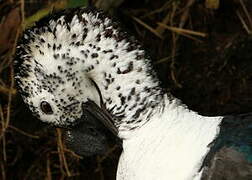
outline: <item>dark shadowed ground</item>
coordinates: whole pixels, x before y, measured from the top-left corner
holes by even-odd
[[[179,98],[192,109],[204,115],[216,115],[235,114],[247,112],[251,112],[252,108],[252,36],[248,36],[252,31],[252,0],[222,0],[216,9],[206,8],[213,4],[207,4],[208,0],[149,0],[135,1],[125,0],[120,6],[112,9],[114,13],[126,28],[140,40],[153,59],[153,63],[165,88]],[[40,0],[34,1],[25,0],[24,11],[20,0],[0,2],[0,121],[0,179],[33,179],[37,180],[48,179],[64,179],[111,180],[115,179],[117,161],[121,150],[111,145],[111,151],[107,155],[100,157],[81,158],[65,148],[61,143],[61,132],[46,126],[32,116],[15,90],[11,62],[17,37],[20,31],[20,24],[39,10],[52,6],[63,8],[66,1],[44,1]],[[25,11],[25,17],[21,16]]]

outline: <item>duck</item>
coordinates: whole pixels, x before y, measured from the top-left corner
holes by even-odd
[[[252,113],[247,113],[236,115],[210,117],[201,115],[190,109],[178,99],[163,88],[151,63],[151,58],[138,40],[122,28],[118,21],[99,10],[87,7],[81,7],[59,11],[46,16],[24,31],[18,42],[14,59],[14,66],[15,78],[18,90],[27,106],[38,119],[53,126],[65,129],[65,139],[71,149],[82,155],[90,155],[103,154],[109,149],[108,142],[111,140],[123,147],[118,164],[116,180],[243,180],[252,179]]]

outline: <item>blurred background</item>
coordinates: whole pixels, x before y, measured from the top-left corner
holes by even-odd
[[[15,53],[16,43],[23,30],[45,15],[61,9],[82,6],[95,6],[105,11],[119,20],[125,29],[136,36],[143,45],[152,58],[154,66],[165,88],[179,98],[192,109],[204,115],[221,115],[251,112],[252,106],[252,18],[252,0],[144,0],[140,1],[120,0],[0,0],[0,180],[7,180],[30,180],[72,179],[103,180],[115,180],[117,162],[121,151],[117,146],[111,144],[111,149],[104,156],[88,157],[80,157],[65,147],[61,130],[48,127],[32,116],[30,112],[22,101],[16,89],[13,74],[12,60]]]

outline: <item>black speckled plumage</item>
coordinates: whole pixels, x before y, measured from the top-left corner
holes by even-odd
[[[117,126],[133,129],[138,127],[145,123],[140,116],[150,112],[145,111],[148,106],[157,106],[158,102],[151,99],[157,99],[161,102],[164,92],[156,75],[152,69],[149,58],[138,41],[121,28],[118,22],[106,15],[101,11],[91,8],[75,8],[61,11],[49,15],[36,22],[34,26],[26,30],[20,39],[18,45],[14,64],[16,77],[15,78],[21,94],[28,104],[32,104],[32,98],[45,91],[58,97],[56,94],[61,94],[68,89],[64,88],[69,81],[75,90],[80,89],[78,96],[84,96],[81,81],[80,73],[90,74],[95,72],[98,66],[103,66],[104,70],[95,73],[98,74],[113,70],[107,77],[103,77],[100,88],[104,95],[104,102],[109,110],[115,115],[118,115],[118,121],[115,119]],[[74,117],[76,118],[81,110],[79,104],[79,109],[74,116],[56,118],[54,124],[62,124],[66,123],[70,124]],[[68,104],[72,104],[69,99],[60,101],[58,99],[57,106],[62,109]],[[135,96],[129,96],[128,89],[131,88],[137,89]],[[130,120],[132,125],[128,126],[127,120],[122,119],[123,116],[129,118],[134,116],[134,120]],[[130,82],[126,87],[120,79],[120,76]],[[73,101],[80,102],[76,96],[72,98],[70,94],[67,96]],[[136,75],[140,75],[136,81],[129,81]],[[38,117],[43,117],[37,110],[33,113]],[[121,88],[115,92],[113,91],[115,84]],[[114,97],[107,101],[109,94],[113,94]],[[133,105],[126,107],[126,103],[134,103]],[[148,91],[143,90],[147,85]],[[129,62],[123,59],[130,59]],[[51,66],[49,71],[47,66]],[[27,81],[24,79],[33,79]],[[144,97],[153,97],[148,99]],[[114,104],[117,108],[113,108]],[[78,54],[75,53],[78,49]],[[134,126],[132,121],[135,121]]]

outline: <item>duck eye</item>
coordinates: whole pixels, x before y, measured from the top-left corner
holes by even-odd
[[[40,105],[41,110],[46,114],[52,114],[53,112],[51,106],[48,102],[44,101],[42,101]]]

